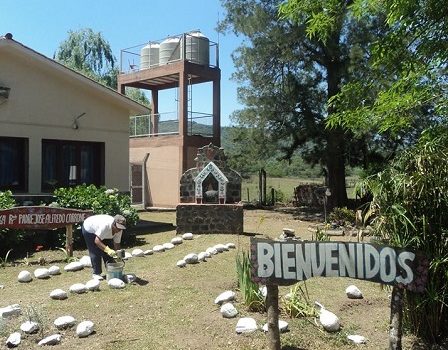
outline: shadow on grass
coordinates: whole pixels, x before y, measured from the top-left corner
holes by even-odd
[[[135,281],[133,282],[136,284],[140,286],[144,286],[150,283],[149,282],[149,281],[142,279],[138,277],[137,277]]]
[[[293,346],[285,346],[280,349],[285,350],[308,350],[305,348],[297,347]]]
[[[285,208],[278,208],[274,211],[290,214],[294,217],[295,220],[310,221],[317,221],[324,222],[324,212],[323,208],[301,207],[289,207]]]
[[[243,236],[247,236],[251,237],[258,236],[262,236],[262,234],[261,233],[249,232],[244,232],[238,235]]]
[[[175,226],[171,223],[162,222],[158,222],[146,220],[139,220],[139,221],[136,226],[132,227],[125,232],[128,234],[136,235],[153,234],[157,233],[170,231],[175,230]]]

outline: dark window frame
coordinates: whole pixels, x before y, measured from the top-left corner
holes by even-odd
[[[3,184],[1,183],[3,175],[0,174],[0,191],[10,190],[15,193],[27,192],[28,190],[29,147],[29,138],[18,137],[0,136],[0,144],[6,143],[13,147],[11,148],[18,151],[17,158],[21,158],[14,160],[11,168],[11,164],[2,165],[1,163],[5,158],[0,155],[0,168],[4,171],[15,167],[15,170],[17,174],[17,180],[12,183],[8,184]],[[2,148],[0,146],[0,151]]]
[[[68,140],[42,139],[41,148],[42,152],[41,181],[41,192],[52,192],[55,188],[62,187],[73,187],[84,183],[99,186],[104,185],[105,181],[104,169],[105,161],[105,146],[104,142],[79,141]],[[94,178],[90,181],[83,181],[81,172],[82,154],[84,148],[91,148],[93,159],[90,159],[94,166],[93,173],[89,175]],[[69,157],[76,167],[74,175],[76,179],[71,179],[70,170],[66,168],[67,155]],[[55,158],[53,161],[49,160],[54,167],[50,169],[45,168],[47,160],[47,151],[51,152],[52,146]],[[54,172],[53,178],[57,182],[48,182],[45,174],[49,172]],[[67,152],[70,154],[63,154]]]

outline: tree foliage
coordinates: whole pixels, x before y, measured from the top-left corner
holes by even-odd
[[[430,128],[424,132],[417,145],[404,152],[392,162],[388,168],[376,175],[365,180],[360,186],[363,191],[369,191],[373,196],[371,208],[375,210],[377,216],[374,223],[377,231],[386,242],[394,246],[408,248],[420,253],[429,259],[428,283],[423,294],[417,294],[410,292],[406,293],[407,306],[404,314],[411,332],[432,343],[442,342],[448,333],[448,261],[448,218],[446,214],[448,207],[448,167],[446,161],[448,154],[448,128]]]
[[[96,33],[90,28],[85,28],[77,31],[69,31],[67,39],[60,44],[58,49],[55,54],[55,59],[73,69],[77,70],[94,79],[101,82],[110,87],[116,87],[116,77],[118,72],[115,67],[116,61],[109,43],[100,33]]]
[[[62,42],[54,55],[55,59],[68,67],[73,69],[94,80],[113,89],[117,89],[117,81],[118,69],[116,65],[117,60],[108,41],[104,38],[100,32],[95,32],[90,28],[86,28],[75,31],[69,31],[67,39]],[[127,88],[127,95],[135,101],[148,106],[150,105],[148,98],[139,89],[131,88]]]
[[[275,144],[285,158],[291,158],[298,149],[306,161],[319,164],[328,170],[331,193],[330,206],[345,206],[347,198],[345,188],[345,164],[366,164],[375,158],[389,156],[391,149],[379,152],[377,146],[385,141],[369,133],[356,138],[338,126],[331,129],[325,129],[326,117],[338,110],[327,102],[340,92],[343,85],[357,76],[362,75],[362,69],[368,63],[367,54],[368,44],[376,39],[381,33],[381,23],[374,18],[356,21],[348,15],[348,6],[344,0],[293,1],[290,7],[285,3],[279,19],[279,7],[282,2],[278,0],[224,0],[223,4],[227,11],[226,17],[221,24],[221,30],[230,30],[245,37],[243,45],[236,50],[233,56],[237,70],[234,77],[240,84],[238,96],[245,108],[233,114],[233,119],[241,126],[260,128],[263,132],[262,149],[267,144]],[[313,17],[318,11],[331,13],[326,22],[323,17]]]
[[[389,133],[393,136],[412,130],[423,123],[428,124],[446,123],[448,109],[447,94],[448,34],[448,9],[445,2],[440,0],[428,0],[404,2],[393,0],[355,0],[349,8],[351,15],[358,20],[373,16],[383,18],[386,29],[385,34],[370,46],[369,64],[362,77],[345,85],[340,93],[332,99],[331,105],[339,110],[329,120],[329,126],[342,126],[358,133],[368,130],[383,133]]]

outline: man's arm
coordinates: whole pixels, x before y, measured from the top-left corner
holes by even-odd
[[[98,248],[99,248],[103,251],[105,250],[106,246],[98,236],[96,236],[94,241]]]

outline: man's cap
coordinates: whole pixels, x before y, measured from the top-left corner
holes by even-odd
[[[116,227],[122,230],[126,229],[126,220],[124,216],[118,214],[114,216],[114,223]]]

